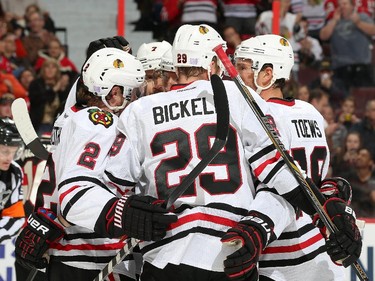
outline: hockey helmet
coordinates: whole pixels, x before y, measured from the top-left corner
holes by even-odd
[[[161,41],[163,42],[157,42],[145,43],[140,46],[137,52],[137,59],[141,62],[143,67],[145,71],[148,70],[154,70],[159,69],[159,65],[162,59],[163,54],[169,49],[171,48],[171,44],[166,41]]]
[[[160,62],[159,67],[160,69],[165,71],[174,72],[175,70],[175,68],[173,64],[172,49],[172,47],[170,47],[163,55]]]
[[[95,52],[87,61],[83,67],[82,72],[82,77],[84,85],[87,87],[88,91],[101,98],[105,105],[112,110],[118,110],[124,108],[126,104],[130,99],[132,89],[140,86],[144,82],[145,76],[145,72],[140,62],[132,55],[124,51],[114,48],[104,48]],[[109,106],[109,105],[105,98],[110,92],[114,86],[118,86],[123,87],[123,91],[124,101],[123,105],[115,107]]]
[[[273,80],[270,86],[278,79],[285,78],[283,79],[289,80],[291,71],[294,64],[294,54],[291,45],[287,39],[278,35],[270,34],[265,35],[261,35],[244,40],[236,49],[234,56],[235,59],[243,58],[246,59],[251,59],[253,64],[252,66],[254,73],[255,82],[260,71],[265,64],[273,64]]]
[[[226,43],[215,29],[210,26],[205,24],[197,25],[190,25],[186,24],[179,28],[174,39],[172,50],[173,61],[175,67],[201,67],[208,70],[212,60],[216,55],[213,48],[221,44],[226,51],[227,47]],[[218,59],[218,63],[222,71],[225,71],[223,66]]]
[[[0,118],[0,144],[3,145],[10,146],[19,147],[23,146],[23,141],[19,133],[13,120],[7,117],[5,118]]]

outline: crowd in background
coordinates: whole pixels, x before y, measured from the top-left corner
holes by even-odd
[[[368,0],[352,2],[347,0],[280,0],[280,34],[290,41],[295,52],[295,64],[292,77],[284,89],[286,95],[312,103],[324,116],[326,123],[326,134],[331,150],[331,167],[330,176],[340,176],[349,180],[353,188],[353,198],[352,203],[358,217],[375,217],[375,97],[365,100],[365,107],[358,107],[356,89],[363,87],[375,88],[372,44],[375,37],[374,4]],[[2,1],[0,8],[0,117],[11,117],[10,105],[15,98],[21,97],[26,99],[28,103],[32,122],[39,136],[50,134],[54,120],[63,107],[71,86],[79,75],[79,70],[68,57],[66,48],[55,35],[55,26],[54,21],[47,12],[40,8],[38,1]],[[228,46],[227,55],[233,55],[241,41],[254,35],[272,33],[272,2],[262,0],[223,0],[219,1],[173,0],[136,0],[142,17],[135,23],[135,30],[152,30],[155,41],[166,41],[172,43],[174,33],[180,25],[206,23],[216,28],[227,42]]]

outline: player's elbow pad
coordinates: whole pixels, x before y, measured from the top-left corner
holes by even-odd
[[[281,196],[288,201],[291,205],[298,208],[306,213],[310,215],[314,215],[316,212],[315,208],[311,200],[307,194],[303,191],[304,186],[298,186],[290,192],[286,193]],[[323,196],[320,192],[319,190],[310,178],[306,178],[306,181],[309,185],[311,189],[321,204],[324,204],[325,200]]]

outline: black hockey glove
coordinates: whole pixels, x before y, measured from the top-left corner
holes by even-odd
[[[121,36],[113,36],[115,37],[102,38],[95,40],[91,42],[90,43],[88,47],[86,57],[87,55],[87,59],[95,52],[103,48],[108,47],[116,48],[122,50],[123,50],[131,54],[132,52],[129,42],[123,37]]]
[[[240,248],[232,254],[228,256],[224,262],[224,271],[230,280],[235,281],[239,281],[243,280],[250,281],[257,281],[259,276],[258,275],[257,262],[262,251],[272,238],[274,239],[273,229],[274,225],[271,219],[265,215],[255,211],[251,211],[248,216],[244,218],[234,227],[229,229],[226,234],[222,237],[221,241],[224,243],[235,246],[240,244]]]
[[[17,262],[24,266],[28,267],[45,268],[48,264],[47,260],[43,256],[46,252],[52,243],[58,242],[63,236],[65,232],[63,227],[54,221],[57,217],[54,213],[46,209],[40,208],[28,217],[26,227],[21,232],[17,238],[15,244],[15,250]]]
[[[335,177],[331,178],[327,178],[322,181],[321,184],[320,190],[322,194],[327,198],[325,199],[335,198],[339,198],[343,200],[349,205],[350,205],[352,198],[352,188],[349,182],[343,178],[339,177]]]
[[[328,233],[325,227],[317,214],[314,217],[314,224],[319,227],[322,234],[327,240],[326,242],[327,252],[333,262],[344,265],[344,267],[347,267],[356,261],[360,257],[362,245],[362,239],[356,223],[355,213],[342,199],[332,198],[327,200],[323,206],[327,213],[339,231],[332,233]]]
[[[162,201],[149,196],[134,195],[130,196],[126,195],[119,199],[111,200],[104,209],[103,211],[108,210],[104,216],[106,219],[106,228],[105,232],[111,237],[120,237],[124,235],[141,240],[148,241],[157,241],[162,239],[166,235],[166,231],[170,224],[177,221],[177,217],[175,214],[169,213],[166,209],[161,207]],[[100,234],[100,224],[97,224],[95,229]]]

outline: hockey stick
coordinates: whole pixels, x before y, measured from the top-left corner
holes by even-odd
[[[169,209],[173,204],[186,190],[194,181],[195,179],[216,156],[225,145],[227,140],[229,128],[229,111],[227,95],[224,85],[220,77],[216,75],[212,75],[211,80],[214,96],[214,102],[217,116],[216,127],[216,133],[214,142],[211,148],[192,171],[185,177],[179,186],[175,188],[169,195],[166,201],[166,209]],[[101,281],[109,275],[112,272],[114,267],[122,261],[140,241],[138,239],[130,238],[125,245],[105,267],[93,281]]]
[[[332,233],[337,232],[338,230],[320,203],[325,201],[324,197],[318,199],[319,191],[315,193],[312,187],[309,185],[299,169],[295,164],[293,160],[285,148],[273,126],[269,123],[268,119],[264,114],[256,102],[251,93],[244,84],[237,71],[229,59],[222,47],[222,45],[219,45],[213,49],[223,64],[229,75],[233,80],[248,104],[277,150],[281,155],[287,166],[302,188],[303,191],[306,195],[327,228]],[[365,281],[369,280],[365,272],[357,260],[356,262],[351,265],[355,268],[358,277],[362,280]],[[343,263],[345,266],[345,259]]]
[[[48,159],[49,154],[47,150],[42,143],[38,137],[32,124],[30,118],[25,100],[23,98],[19,98],[14,100],[11,106],[12,113],[14,122],[15,122],[17,129],[26,145],[35,156],[40,159],[44,160]]]

